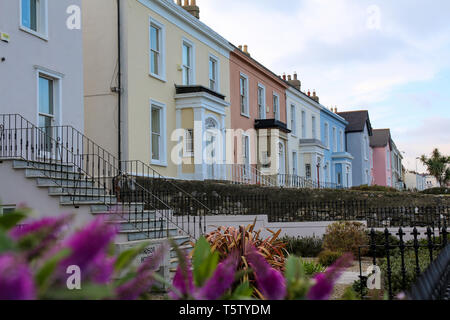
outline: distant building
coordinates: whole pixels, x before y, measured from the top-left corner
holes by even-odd
[[[362,111],[344,112],[336,113],[348,122],[346,129],[346,140],[347,150],[354,158],[352,162],[352,166],[353,174],[352,173],[353,186],[368,185],[373,185],[372,176],[372,155],[370,145],[370,138],[372,135],[372,128],[369,116],[369,112],[366,110],[360,110]]]
[[[323,107],[321,111],[321,122],[322,142],[325,146],[323,166],[323,180],[327,186],[328,185],[339,187],[352,187],[353,180],[352,173],[352,162],[354,158],[347,150],[345,135],[345,133],[348,122],[343,118],[337,114]]]
[[[414,191],[422,191],[426,189],[426,179],[427,175],[423,174],[421,174],[411,171],[407,171],[405,174],[405,185],[407,190]]]
[[[404,189],[404,185],[402,175],[402,165],[401,163],[402,157],[393,140],[389,129],[374,129],[373,134],[370,138],[370,146],[372,150],[373,158],[373,182],[375,185],[391,187],[401,190]]]

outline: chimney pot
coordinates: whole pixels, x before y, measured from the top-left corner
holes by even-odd
[[[298,80],[297,75],[297,74],[295,71],[294,73],[293,77],[294,75],[294,80]]]
[[[242,52],[243,47],[244,46],[240,45],[238,47]]]
[[[189,6],[189,0],[184,0],[184,6]]]
[[[286,80],[286,75],[287,74],[283,73],[283,80]]]
[[[310,90],[308,90],[307,95],[310,96],[311,96],[311,94]]]
[[[247,53],[248,53],[248,45],[244,45],[244,52]]]
[[[292,79],[291,75],[288,75],[288,81],[291,81]]]
[[[196,6],[196,0],[191,0],[191,6]]]
[[[182,5],[182,1],[181,0],[177,0],[177,5],[181,6]]]

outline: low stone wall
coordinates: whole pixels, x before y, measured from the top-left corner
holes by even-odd
[[[275,232],[281,229],[280,237],[286,236],[295,237],[313,237],[311,236],[322,237],[325,233],[327,227],[335,221],[307,222],[270,223],[266,215],[248,215],[242,216],[218,215],[216,216],[210,216],[206,217],[206,232],[208,233],[215,230],[220,226],[231,227],[247,226],[254,223],[256,218],[255,230],[261,230],[261,235],[263,238],[272,236],[269,229]],[[413,228],[407,227],[403,229],[406,234],[404,237],[405,241],[413,239],[412,232]],[[194,226],[193,217],[190,217],[190,221],[185,220],[184,222],[185,230],[189,224],[189,230],[193,231]],[[418,228],[420,234],[420,238],[426,237],[426,228]],[[390,232],[394,235],[398,232],[398,228],[388,228]],[[366,221],[357,221],[360,222],[367,226]],[[381,228],[377,228],[376,231],[385,231]],[[198,217],[194,220],[198,222]],[[180,218],[179,223],[183,223]]]

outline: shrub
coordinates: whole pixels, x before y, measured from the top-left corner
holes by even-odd
[[[364,276],[362,276],[362,279],[359,279],[353,282],[352,287],[353,290],[357,295],[359,299],[362,299],[368,295],[367,281],[368,277]]]
[[[402,268],[400,249],[395,249],[390,257],[391,273],[391,283],[394,296],[403,291]],[[404,254],[405,267],[406,271],[405,276],[405,289],[408,291],[417,278],[416,273],[416,263],[414,249],[407,249]],[[426,248],[419,248],[419,264],[421,272],[424,272],[430,264],[429,253]],[[388,282],[387,263],[387,259],[385,258],[380,261],[380,267],[382,274],[385,292],[388,292]]]
[[[327,250],[323,250],[319,255],[319,263],[322,265],[327,267],[331,265],[337,261],[342,255],[342,253],[340,252],[333,251]]]
[[[372,186],[364,185],[360,185],[362,186],[355,186],[350,189],[352,190],[363,191],[386,192],[398,192],[400,191],[396,189],[391,187],[381,186],[376,185]]]
[[[385,236],[384,232],[380,231],[375,231],[375,243],[377,246],[375,252],[375,256],[381,258],[385,257],[386,255],[386,251],[384,246],[385,244]],[[397,237],[393,235],[389,235],[389,242],[390,246],[398,246],[400,242],[398,237],[397,239]],[[372,258],[374,254],[371,248],[370,247],[366,252],[365,250],[367,256]],[[368,230],[367,234],[368,238],[368,243],[366,244],[370,245],[371,244],[370,233]]]
[[[321,238],[313,236],[314,237],[290,237],[286,236],[280,240],[286,244],[286,251],[291,254],[302,257],[317,257],[319,253],[323,250],[323,241]]]
[[[272,267],[281,271],[284,271],[285,261],[283,250],[287,244],[277,238],[281,232],[281,230],[275,233],[269,230],[273,235],[263,240],[260,235],[261,230],[257,231],[255,229],[256,221],[252,224],[247,226],[242,232],[238,228],[230,227],[219,227],[205,236],[212,248],[213,252],[217,251],[219,254],[220,261],[225,260],[231,252],[237,249],[241,252],[245,252],[244,246],[251,245],[255,247],[264,257]],[[239,269],[246,269],[246,263],[245,258],[243,256],[239,265]],[[244,238],[243,240],[242,234],[244,234]]]
[[[439,187],[437,188],[433,188],[422,191],[420,192],[424,194],[439,195],[450,195],[450,188],[443,187]]]
[[[327,227],[326,232],[324,236],[324,248],[331,251],[344,252],[350,252],[357,256],[359,250],[357,249],[361,246],[367,245],[368,239],[366,231],[366,227],[362,223],[345,221],[346,222],[337,222],[332,224]],[[361,253],[364,255],[367,249],[363,249]]]
[[[302,262],[303,268],[305,272],[305,275],[310,277],[322,272],[324,272],[326,268],[324,265],[310,261],[301,260]]]

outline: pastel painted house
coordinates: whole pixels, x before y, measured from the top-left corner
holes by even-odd
[[[373,175],[372,171],[373,167],[372,160],[372,154],[370,146],[370,138],[372,135],[372,128],[369,116],[369,112],[366,110],[359,110],[361,111],[341,112],[336,113],[348,122],[345,133],[347,150],[353,157],[352,164],[352,186],[369,185],[373,185]]]
[[[332,111],[327,109],[326,107],[322,107],[320,117],[322,137],[322,142],[325,147],[324,154],[324,159],[322,163],[323,173],[322,177],[320,180],[321,184],[326,187],[337,188],[348,188],[352,187],[353,180],[352,173],[352,162],[355,158],[347,151],[346,138],[346,134],[345,134],[348,123],[344,118]]]
[[[287,174],[288,170],[287,146],[289,129],[286,124],[286,95],[287,83],[260,63],[251,57],[247,45],[234,48],[230,55],[231,130],[232,134],[229,139],[229,156],[231,157],[229,175],[232,180],[251,183],[265,183],[265,177],[270,177]]]
[[[293,76],[288,75],[287,80],[291,85],[286,92],[287,97],[288,125],[291,132],[289,135],[289,153],[291,176],[286,179],[286,184],[295,187],[312,186],[322,175],[322,166],[325,148],[321,141],[320,112],[321,106],[317,100],[301,91],[300,83],[295,73]]]
[[[25,203],[33,208],[36,214],[57,214],[68,209],[61,206],[58,200],[48,197],[48,190],[38,188],[35,181],[26,178],[23,171],[28,170],[32,159],[41,162],[55,157],[55,145],[63,126],[72,132],[84,133],[83,82],[83,54],[82,31],[75,26],[72,30],[67,27],[67,21],[71,14],[67,13],[68,8],[81,8],[81,0],[17,0],[0,1],[0,158],[3,162],[0,166],[0,215],[8,210],[13,210],[17,205]],[[29,174],[39,175],[43,172],[32,170]],[[24,158],[29,163],[23,163]],[[43,138],[38,141],[37,136]]]
[[[373,134],[370,138],[370,145],[372,149],[373,157],[373,181],[374,185],[392,187],[392,142],[391,135],[389,129],[374,129]]]
[[[112,6],[110,0],[85,0],[83,14],[85,57],[85,86],[86,130],[89,136],[123,161],[136,160],[155,169],[163,176],[189,180],[226,179],[224,164],[225,160],[225,129],[230,127],[230,53],[235,49],[230,43],[199,20],[199,9],[193,0],[185,2],[165,0],[134,0],[120,1],[120,60],[118,55],[117,12],[116,1]],[[207,152],[210,156],[206,162],[204,157]],[[127,171],[133,172],[135,168],[127,167]]]

